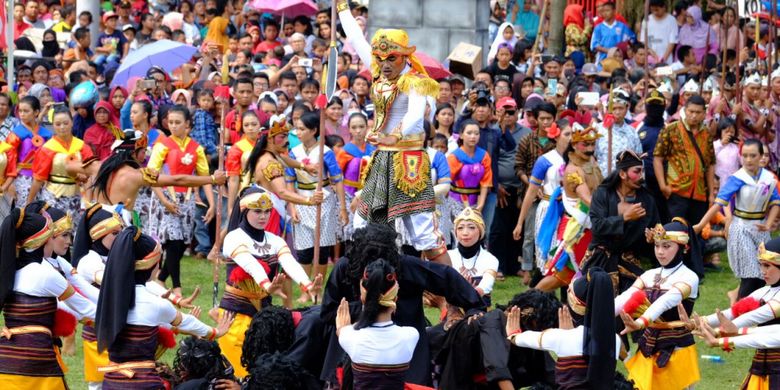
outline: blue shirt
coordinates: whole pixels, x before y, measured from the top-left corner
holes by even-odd
[[[211,155],[216,153],[216,139],[217,127],[212,115],[203,110],[199,109],[195,111],[193,118],[193,126],[190,135],[190,137],[203,146],[204,150],[207,155]]]
[[[591,42],[590,49],[595,52],[598,46],[609,49],[617,46],[620,42],[629,41],[633,41],[637,38],[632,30],[622,22],[615,20],[611,26],[604,22],[597,25],[594,29]],[[598,66],[602,60],[605,59],[607,54],[602,52],[597,52],[596,63]]]

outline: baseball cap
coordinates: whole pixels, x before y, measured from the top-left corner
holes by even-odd
[[[587,63],[583,65],[582,70],[582,74],[586,76],[594,76],[599,74],[597,66],[593,63]]]
[[[126,24],[122,26],[122,32],[130,30],[136,31],[136,27],[131,24]]]
[[[115,12],[111,11],[109,11],[103,14],[102,19],[103,23],[105,23],[111,18],[118,18],[118,16]]]
[[[496,108],[511,108],[516,109],[517,105],[516,101],[512,98],[507,96],[500,98],[496,106]]]

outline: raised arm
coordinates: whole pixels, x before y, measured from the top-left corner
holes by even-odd
[[[339,0],[337,3],[338,16],[346,36],[347,41],[351,44],[365,66],[370,66],[372,60],[370,43],[366,39],[363,32],[352,15],[351,11],[348,6],[346,0]],[[412,106],[410,100],[410,108]]]

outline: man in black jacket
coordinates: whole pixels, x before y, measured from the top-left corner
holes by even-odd
[[[642,158],[632,151],[625,151],[618,154],[615,165],[616,169],[598,186],[592,196],[589,214],[591,221],[592,240],[583,262],[582,273],[586,274],[588,267],[597,266],[603,268],[612,277],[616,295],[628,288],[643,271],[637,256],[649,249],[645,236],[645,229],[654,227],[659,221],[658,210],[653,197],[644,186],[644,171]]]

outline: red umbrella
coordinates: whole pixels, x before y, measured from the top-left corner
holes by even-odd
[[[310,0],[253,0],[249,6],[261,12],[265,12],[283,16],[286,17],[294,17],[302,15],[307,16],[312,16],[318,12],[318,7]]]
[[[430,77],[436,80],[444,79],[452,76],[452,73],[447,69],[437,60],[422,52],[416,51],[415,54],[420,61]],[[359,74],[370,80],[371,78],[371,73],[369,69],[365,67]]]

